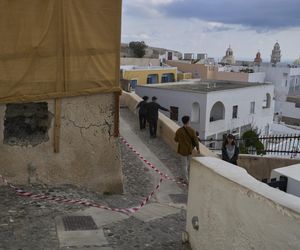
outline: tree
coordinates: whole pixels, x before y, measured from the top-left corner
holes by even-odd
[[[252,151],[255,150],[257,155],[264,155],[266,154],[263,143],[259,140],[259,134],[254,130],[252,129],[247,131],[242,135],[243,143],[240,144],[240,152],[244,154],[248,154]]]
[[[133,41],[129,43],[129,47],[133,52],[135,57],[141,58],[145,55],[147,46],[144,41],[138,42],[140,41]]]

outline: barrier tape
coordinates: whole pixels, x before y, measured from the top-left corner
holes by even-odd
[[[156,172],[163,178],[169,180],[186,187],[189,185],[185,182],[180,181],[175,178],[173,178],[162,172],[150,162],[146,159],[130,144],[122,137],[120,137],[121,141],[133,152],[147,165]]]
[[[8,182],[7,179],[0,175],[0,178],[4,184],[11,188],[20,196],[34,199],[35,200],[53,201],[54,202],[61,203],[76,204],[91,207],[99,208],[111,211],[124,213],[127,214],[132,214],[138,211],[145,206],[159,189],[164,178],[160,178],[160,180],[153,191],[146,197],[143,199],[139,206],[130,208],[110,208],[110,207],[99,204],[93,202],[81,200],[75,200],[57,196],[52,196],[41,194],[34,194],[31,192],[27,192],[21,189],[16,187]]]
[[[170,177],[162,172],[157,168],[153,164],[147,160],[131,145],[122,137],[120,137],[121,141],[132,151],[147,165],[161,176],[158,184],[156,185],[154,190],[146,197],[142,201],[139,206],[130,208],[113,208],[92,202],[88,201],[70,199],[62,197],[57,196],[53,196],[42,194],[33,194],[32,192],[28,192],[16,187],[7,181],[8,180],[1,175],[0,174],[0,178],[3,183],[12,189],[20,196],[30,198],[36,200],[52,201],[54,202],[61,203],[76,204],[91,207],[99,208],[111,211],[124,213],[127,214],[132,214],[138,211],[145,206],[159,189],[164,179],[166,179],[175,182],[180,185],[187,186],[186,182],[182,182]]]

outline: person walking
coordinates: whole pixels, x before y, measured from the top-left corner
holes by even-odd
[[[182,161],[182,166],[186,180],[188,181],[189,179],[190,165],[191,156],[194,148],[196,147],[198,153],[200,153],[199,146],[199,141],[195,130],[191,127],[190,126],[190,117],[188,116],[183,116],[182,119],[183,126],[176,131],[174,140],[178,143],[178,148],[177,152],[181,155]]]
[[[231,134],[229,134],[226,138],[223,144],[222,149],[222,160],[226,161],[235,165],[237,165],[237,161],[239,153],[239,149],[235,142],[235,137]]]
[[[153,96],[151,102],[147,104],[147,119],[149,124],[150,138],[156,138],[157,127],[158,117],[158,109],[170,112],[168,109],[161,106],[156,102],[157,98],[158,97]]]
[[[142,101],[139,102],[136,108],[140,109],[139,110],[139,118],[140,130],[142,130],[146,128],[147,111],[147,104],[148,104],[147,102],[149,98],[148,96],[144,96]]]

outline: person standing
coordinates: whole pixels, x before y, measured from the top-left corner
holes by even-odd
[[[177,152],[181,155],[183,171],[187,181],[189,180],[190,164],[191,156],[194,148],[196,147],[198,153],[200,153],[199,146],[199,142],[198,138],[194,129],[190,127],[190,117],[188,116],[183,116],[182,119],[183,126],[176,131],[174,140],[178,143],[178,148]]]
[[[170,112],[169,111],[168,109],[161,106],[156,102],[157,99],[154,95],[151,102],[147,104],[147,118],[149,125],[150,137],[152,138],[156,138],[157,127],[158,117],[158,109]]]
[[[148,96],[144,96],[142,101],[139,102],[136,108],[139,108],[139,118],[140,130],[142,130],[146,128],[147,111],[147,104],[148,104],[147,102],[149,98]]]
[[[226,138],[223,144],[222,149],[222,160],[226,161],[235,165],[237,165],[237,161],[239,153],[239,149],[235,142],[235,139],[233,135],[231,134],[229,134]]]

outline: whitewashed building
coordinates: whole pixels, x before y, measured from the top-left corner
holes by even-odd
[[[259,67],[254,67],[254,72],[264,72],[266,75],[265,81],[270,82],[274,84],[275,111],[275,113],[280,113],[285,117],[284,110],[285,110],[284,106],[286,106],[285,102],[286,102],[288,96],[300,95],[300,68],[295,67],[285,64],[277,64],[276,66],[269,64],[263,64]]]
[[[244,132],[253,127],[257,127],[263,134],[268,133],[269,125],[273,122],[274,106],[273,96],[274,88],[273,84],[259,83],[252,83],[217,81],[193,81],[195,82],[178,83],[156,84],[144,86],[137,86],[136,93],[140,96],[148,95],[149,97],[156,96],[159,104],[170,109],[171,113],[165,113],[173,120],[181,124],[181,117],[185,115],[191,116],[191,126],[198,131],[201,139],[222,139],[224,134],[233,133],[238,137]]]

